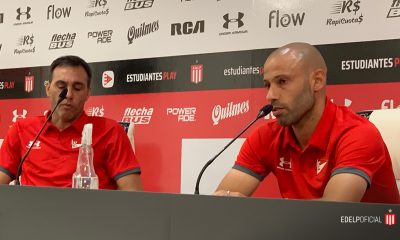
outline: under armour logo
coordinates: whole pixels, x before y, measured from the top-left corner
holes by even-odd
[[[223,16],[223,18],[225,21],[225,23],[223,25],[224,28],[228,29],[229,23],[233,23],[237,22],[238,26],[238,28],[242,27],[244,24],[242,20],[240,20],[244,17],[244,13],[240,12],[238,12],[238,16],[237,18],[233,18],[231,19],[230,20],[229,15],[228,13]]]
[[[278,166],[276,167],[279,169],[287,171],[292,171],[292,167],[290,159],[289,161],[285,161],[284,157],[280,157]]]
[[[41,144],[40,146],[41,142],[40,141],[36,141],[32,148],[33,149],[41,149]],[[25,147],[30,148],[32,146],[33,142],[34,141],[29,141],[28,145]]]
[[[16,120],[20,118],[25,119],[27,114],[27,110],[23,109],[22,112],[22,114],[18,114],[18,113],[16,109],[11,113],[13,113],[13,117],[12,122],[16,123],[14,122],[18,121]]]
[[[21,16],[21,15],[25,15],[26,17],[26,19],[30,19],[31,15],[30,12],[31,8],[29,7],[27,7],[26,12],[22,12],[21,9],[22,8],[19,8],[16,10],[18,14],[16,18],[18,20],[20,20]]]

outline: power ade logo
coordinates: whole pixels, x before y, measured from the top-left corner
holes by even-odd
[[[248,67],[239,66],[234,68],[233,67],[225,69],[224,70],[224,76],[232,76],[251,75],[263,75],[264,73],[263,66],[257,67],[250,66]]]
[[[96,106],[92,106],[94,107],[89,107],[86,112],[87,112],[88,115],[91,116],[103,117],[104,115],[104,107],[102,106],[100,107]]]
[[[102,7],[103,9],[99,11],[97,10],[86,11],[85,13],[85,17],[89,17],[100,16],[105,15],[106,17],[109,13],[109,8],[105,9],[105,8],[107,4],[107,0],[89,0],[89,8],[100,8]]]
[[[126,108],[124,114],[123,119],[122,117],[122,122],[132,122],[136,124],[149,124],[151,120],[154,110],[153,108],[148,108],[144,107],[142,108]]]
[[[128,33],[127,36],[128,40],[128,44],[132,44],[134,39],[136,39],[144,36],[159,30],[159,20],[147,24],[144,22],[138,27],[133,26],[128,29]]]
[[[14,50],[14,54],[20,54],[35,53],[35,47],[31,47],[34,42],[34,38],[33,34],[31,35],[25,35],[18,38],[17,46],[19,46],[19,48],[17,48]]]
[[[384,58],[368,59],[346,60],[342,61],[341,64],[341,71],[358,70],[378,69],[393,68],[400,67],[400,57],[396,57],[394,58]]]
[[[97,44],[102,43],[100,44],[107,43],[111,43],[112,41],[111,37],[112,39],[113,30],[101,30],[103,31],[98,31],[88,32],[88,36],[86,37],[96,39]]]
[[[32,21],[28,21],[31,17],[31,7],[27,6],[29,7],[24,8],[20,8],[16,9],[17,17],[16,15],[16,20],[17,20],[20,22],[14,23],[15,26],[20,25],[32,24],[34,22]],[[25,21],[22,20],[26,20],[27,21]]]
[[[127,74],[127,81],[128,83],[135,82],[147,82],[152,81],[171,80],[176,80],[177,73],[173,71],[171,72],[159,72],[147,73],[131,74]]]
[[[13,81],[0,81],[0,90],[3,90],[14,89],[15,85],[15,82]]]
[[[269,28],[272,28],[274,25],[276,28],[283,27],[287,27],[292,25],[297,26],[297,25],[301,26],[303,23],[305,15],[305,12],[301,13],[282,13],[278,10],[274,10],[269,13],[268,22],[269,20]]]
[[[196,121],[195,117],[196,113],[196,108],[194,107],[187,107],[183,108],[167,108],[167,116],[177,116],[177,121],[180,122],[194,122]]]
[[[114,72],[109,70],[110,71],[104,71],[102,75],[102,84],[103,88],[109,88],[113,87],[114,83]]]
[[[125,10],[132,10],[137,9],[148,8],[152,7],[154,0],[127,0],[124,11]]]
[[[48,21],[51,17],[51,19],[69,18],[70,16],[71,11],[71,7],[59,8],[55,8],[55,5],[49,5],[47,11],[47,17]]]
[[[400,0],[393,0],[393,1],[389,10],[388,15],[387,13],[387,18],[399,17],[400,15]]]
[[[175,23],[171,24],[171,36],[180,35],[184,34],[185,35],[200,33],[204,33],[205,25],[205,21],[203,20],[199,20],[201,21],[196,21],[195,23],[191,22],[184,22],[183,24],[179,23]]]
[[[228,103],[225,107],[223,107],[219,105],[214,106],[212,113],[212,117],[213,125],[218,125],[221,120],[223,120],[237,116],[248,112],[249,110],[249,100],[239,103],[234,103],[232,102]]]
[[[345,24],[349,24],[356,23],[360,24],[363,20],[363,14],[357,15],[357,13],[360,9],[360,5],[361,1],[359,0],[354,1],[352,0],[348,0],[346,1],[337,1],[334,5],[333,3],[331,14],[340,14],[353,15],[350,17],[343,17],[332,19],[333,18],[328,18],[326,24],[326,25],[335,26]]]
[[[224,19],[223,28],[228,29],[232,29],[230,28],[238,29],[233,31],[228,31],[219,33],[220,37],[222,35],[240,34],[244,33],[248,33],[248,30],[243,29],[239,29],[242,28],[244,25],[244,20],[243,22],[244,15],[245,14],[241,12],[237,12],[237,15],[230,14],[228,13],[224,15],[223,16],[222,18]]]
[[[55,34],[53,35],[50,43],[49,50],[57,49],[72,48],[76,37],[76,33],[67,33],[65,34]]]

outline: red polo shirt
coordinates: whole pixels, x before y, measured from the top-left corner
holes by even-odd
[[[79,148],[81,141],[83,126],[88,123],[93,123],[92,145],[94,150],[94,167],[99,179],[99,189],[117,189],[116,180],[123,176],[133,173],[140,173],[139,165],[134,154],[128,138],[123,129],[118,123],[113,120],[97,117],[92,117],[88,116],[84,113],[67,129],[60,131],[50,123],[47,124],[25,161],[22,168],[21,181],[21,185],[71,187],[72,183],[72,176],[75,171],[78,157]],[[4,140],[0,153],[0,170],[8,174],[11,178],[15,178],[19,162],[45,121],[45,116],[38,116],[20,120],[13,124]]]
[[[341,173],[349,173],[356,174],[364,178],[368,183],[368,188],[362,199],[363,202],[400,203],[399,193],[396,184],[389,154],[380,134],[376,127],[366,119],[353,113],[345,107],[340,107],[327,100],[324,112],[307,146],[302,151],[297,143],[291,127],[282,127],[276,120],[271,121],[260,127],[248,137],[242,147],[235,164],[234,168],[247,173],[261,180],[271,172],[276,176],[282,197],[296,199],[313,199],[322,197],[325,187],[331,176]]]

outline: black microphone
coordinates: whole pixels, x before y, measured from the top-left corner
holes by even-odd
[[[22,169],[22,165],[25,160],[30,152],[47,123],[50,119],[53,114],[60,103],[65,99],[68,92],[67,88],[64,88],[59,95],[58,101],[57,102],[53,110],[52,109],[49,115],[45,121],[42,127],[38,133],[30,146],[22,158],[18,166],[18,168],[15,181],[15,185],[20,185],[19,176],[21,175]]]
[[[196,183],[195,190],[194,194],[198,195],[199,193],[199,187],[201,178],[204,172],[208,166],[212,164],[217,157],[223,152],[238,138],[251,126],[259,119],[266,116],[268,114],[272,111],[273,107],[271,104],[268,104],[261,108],[258,114],[255,119],[251,122],[234,138],[216,155],[207,162],[202,169],[199,174]]]

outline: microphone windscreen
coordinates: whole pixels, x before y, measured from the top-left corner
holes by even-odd
[[[68,89],[66,88],[64,88],[59,95],[59,99],[63,100],[64,99],[65,99],[68,92]]]
[[[272,111],[273,107],[271,104],[268,104],[266,105],[260,109],[258,116],[258,118],[264,117]]]

